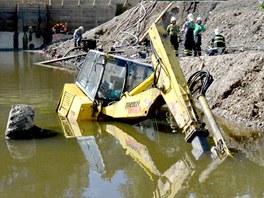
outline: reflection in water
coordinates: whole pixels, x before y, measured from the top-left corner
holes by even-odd
[[[67,159],[70,150],[64,149],[69,146],[73,149],[77,149],[77,145],[74,142],[58,141],[60,139],[54,138],[48,141],[42,142],[42,140],[35,140],[34,144],[32,140],[26,141],[8,141],[8,148],[10,151],[11,160],[7,155],[1,155],[1,164],[0,189],[1,197],[53,197],[57,194],[55,197],[60,197],[67,192],[75,193],[73,194],[78,196],[79,186],[74,185],[77,183],[82,186],[88,186],[88,180],[81,180],[82,175],[88,175],[88,169],[83,169],[82,164],[86,164],[81,155],[75,154],[69,159]],[[67,154],[60,153],[61,149],[68,153]],[[1,149],[1,152],[5,152],[5,149]]]
[[[105,168],[100,151],[96,142],[94,136],[85,136],[83,137],[77,137],[78,144],[79,144],[86,159],[89,163],[91,170],[94,171],[98,172],[101,175],[105,173]]]
[[[10,140],[6,140],[7,147],[10,153],[10,154],[14,159],[23,161],[28,159],[32,157],[36,154],[36,149],[35,140],[33,139],[29,140],[22,141]]]
[[[77,137],[78,144],[79,144],[92,170],[95,171],[102,176],[116,169],[108,169],[108,164],[106,163],[108,156],[104,155],[105,150],[113,149],[111,148],[100,149],[105,143],[104,141],[102,146],[101,136],[105,133],[112,135],[116,139],[117,143],[121,145],[126,154],[132,158],[144,171],[149,177],[154,184],[153,197],[175,197],[179,191],[185,188],[196,171],[196,162],[190,155],[188,151],[184,151],[180,149],[181,145],[186,143],[181,141],[182,135],[177,139],[173,138],[174,142],[172,148],[167,143],[164,148],[159,142],[162,141],[159,136],[159,131],[163,130],[170,127],[164,123],[159,123],[154,120],[148,120],[135,125],[130,125],[113,122],[107,122],[92,124],[92,122],[78,122],[59,116],[64,132],[67,137]],[[224,159],[220,160],[218,159],[211,162],[208,166],[204,166],[205,170],[199,170],[199,181],[202,183],[209,177],[210,173],[216,169],[218,165],[222,163]],[[99,131],[100,136],[96,133],[91,133],[91,131]],[[211,160],[204,160],[209,164]],[[111,160],[117,160],[115,157]],[[172,149],[176,147],[177,149]]]

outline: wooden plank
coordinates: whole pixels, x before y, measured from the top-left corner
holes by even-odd
[[[47,65],[48,64],[35,63],[39,66],[46,67],[47,68],[51,68],[56,70],[69,71],[67,72],[74,71],[76,70],[70,70],[72,69],[57,66]]]
[[[44,61],[38,62],[33,64],[42,65],[40,64],[44,65],[42,64],[47,64],[56,62],[70,59],[75,58],[80,56],[84,56],[88,54],[86,53],[81,53],[83,54],[73,55],[69,56],[55,59]]]

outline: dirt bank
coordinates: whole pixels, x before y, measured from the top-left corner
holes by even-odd
[[[210,2],[197,3],[199,2],[176,2],[161,19],[165,28],[168,24],[171,16],[176,16],[178,24],[181,26],[184,22],[188,13],[192,12],[195,17],[200,16],[204,19],[204,23],[207,29],[203,36],[203,50],[205,51],[216,27],[218,27],[226,38],[227,47],[229,54],[220,56],[208,57],[209,56],[193,57],[179,57],[180,63],[187,80],[191,74],[200,69],[208,70],[214,78],[214,82],[207,92],[207,98],[215,114],[232,123],[247,127],[252,130],[264,131],[264,73],[263,69],[264,61],[264,13],[258,10],[258,1],[254,0],[232,0],[230,1],[208,3]],[[139,4],[130,10],[102,25],[85,33],[84,38],[97,38],[97,46],[107,51],[113,46],[118,50],[123,50],[125,53],[121,55],[130,58],[139,51],[145,51],[150,50],[139,44],[138,40],[140,40],[150,25],[160,14],[167,6],[170,2],[150,2],[143,5]],[[73,41],[71,40],[65,42],[52,45],[46,51],[46,55],[52,57],[60,57],[65,55],[69,49],[73,47]],[[82,59],[72,59],[69,63],[65,65],[74,70],[77,64]]]
[[[236,123],[244,126],[258,129],[264,131],[264,72],[263,68],[264,64],[264,52],[242,52],[244,53],[222,55],[214,57],[210,56],[206,56],[191,58],[180,58],[180,63],[187,80],[191,74],[200,69],[207,70],[210,72],[214,79],[213,83],[208,90],[206,95],[210,105],[214,112],[216,114],[232,123]]]

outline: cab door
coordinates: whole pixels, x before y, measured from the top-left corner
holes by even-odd
[[[76,81],[77,86],[87,95],[92,102],[96,101],[95,100],[96,94],[98,90],[99,86],[101,82],[102,76],[104,72],[105,62],[105,56],[103,53],[97,52],[90,50],[88,53],[77,78]]]

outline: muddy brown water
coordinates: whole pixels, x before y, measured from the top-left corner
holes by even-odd
[[[167,133],[170,129],[168,123],[164,120],[148,120],[133,126],[127,124],[108,122],[75,123],[75,131],[80,132],[85,136],[76,138],[64,138],[72,130],[68,128],[64,131],[55,112],[56,106],[64,83],[73,83],[76,76],[67,72],[34,65],[33,63],[40,61],[44,58],[35,54],[24,52],[0,52],[0,106],[1,110],[0,119],[1,124],[0,159],[0,197],[119,197],[187,197],[191,198],[206,197],[264,197],[264,190],[263,185],[264,181],[262,157],[261,150],[252,151],[253,158],[245,152],[245,146],[236,152],[234,159],[228,158],[221,162],[212,161],[208,155],[199,160],[195,160],[191,152],[191,145],[184,143],[184,135]],[[24,103],[34,106],[36,111],[36,125],[59,133],[56,137],[44,139],[13,141],[13,140],[5,141],[4,134],[9,111],[12,105]]]

